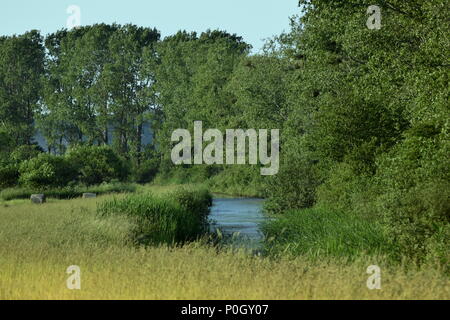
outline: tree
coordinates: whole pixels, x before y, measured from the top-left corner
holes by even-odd
[[[152,88],[155,82],[153,70],[149,68],[155,58],[154,45],[159,39],[159,33],[156,29],[140,28],[130,24],[118,29],[110,39],[108,45],[110,60],[105,66],[103,77],[106,89],[109,93],[111,118],[115,132],[115,147],[118,152],[131,157],[139,164],[141,160],[143,125],[148,115],[155,103],[155,97]],[[146,67],[144,67],[144,54],[147,61]]]
[[[62,30],[48,36],[45,43],[49,53],[47,60],[47,69],[45,81],[44,103],[40,116],[39,127],[51,145],[57,145],[60,152],[65,152],[65,143],[71,145],[83,143],[85,139],[90,144],[108,142],[108,126],[109,114],[108,110],[109,96],[102,78],[103,69],[109,58],[108,42],[113,33],[117,30],[118,26],[101,24],[92,26],[77,28],[70,31]]]
[[[240,37],[221,31],[208,31],[199,35],[180,31],[176,35],[165,38],[157,47],[158,64],[156,70],[156,82],[155,87],[157,99],[157,108],[155,112],[154,127],[159,151],[163,158],[163,166],[168,163],[168,171],[171,167],[170,152],[172,144],[170,140],[173,130],[180,128],[192,128],[194,120],[202,120],[205,126],[211,126],[217,129],[230,123],[232,111],[232,95],[225,89],[239,61],[248,54],[250,47]]]
[[[153,45],[159,40],[159,33],[156,29],[141,28],[131,25],[124,26],[99,24],[75,29],[70,31],[62,30],[51,35],[45,40],[49,54],[47,60],[46,84],[44,98],[45,103],[40,113],[39,126],[52,147],[63,153],[68,145],[89,144],[87,145],[115,144],[118,152],[123,155],[129,156],[139,162],[142,151],[142,128],[147,114],[152,108],[154,97],[151,93],[154,81],[152,71],[143,67],[143,54],[147,51],[147,59],[152,59]],[[114,141],[110,141],[111,131],[113,131]]]
[[[0,38],[0,134],[6,135],[10,143],[2,144],[2,151],[8,151],[12,147],[27,144],[31,144],[34,133],[34,115],[39,106],[41,91],[41,77],[43,73],[44,53],[43,44],[43,40],[38,31],[31,31],[19,36],[4,37]]]

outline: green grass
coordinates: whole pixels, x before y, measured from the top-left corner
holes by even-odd
[[[388,243],[383,228],[376,222],[357,215],[331,211],[324,208],[317,209],[296,210],[290,211],[269,221],[262,227],[266,235],[265,248],[269,255],[277,255],[306,256],[315,258],[329,256],[347,258],[353,258],[358,256],[387,255],[391,252],[392,247]]]
[[[212,197],[206,190],[200,189],[191,189],[181,188],[174,191],[161,195],[155,195],[151,193],[141,193],[129,195],[121,198],[116,197],[104,201],[98,205],[97,212],[100,216],[105,217],[116,215],[124,215],[136,222],[136,227],[133,233],[135,241],[141,244],[178,243],[196,239],[205,234],[207,228],[209,209],[212,203]]]

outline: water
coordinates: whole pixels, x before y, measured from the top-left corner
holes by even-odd
[[[260,226],[266,219],[262,209],[264,200],[260,199],[238,198],[217,198],[213,200],[213,205],[211,209],[210,218],[212,220],[211,231],[215,232],[218,228],[224,236],[233,237],[233,245],[243,246],[249,248],[257,249],[260,248],[263,237]]]

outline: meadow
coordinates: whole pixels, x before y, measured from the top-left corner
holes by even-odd
[[[349,261],[341,257],[325,256],[320,259],[312,259],[306,255],[292,256],[279,254],[271,256],[255,256],[244,250],[218,247],[201,238],[184,244],[164,243],[141,244],[135,241],[137,219],[133,219],[132,209],[126,214],[103,214],[105,209],[99,209],[115,201],[119,202],[131,196],[126,194],[101,196],[95,199],[50,200],[44,205],[34,205],[24,200],[1,202],[0,210],[0,299],[448,299],[450,295],[448,277],[440,267],[425,265],[417,266],[407,262],[394,264],[379,252],[369,255],[361,255]],[[158,198],[163,202],[164,197],[181,192],[179,186],[148,186],[139,187],[134,197]],[[382,272],[382,290],[369,290],[365,284],[369,276],[366,272],[367,266],[380,265]],[[81,268],[81,290],[69,290],[66,286],[66,268],[74,264]],[[193,185],[187,189],[195,190]]]

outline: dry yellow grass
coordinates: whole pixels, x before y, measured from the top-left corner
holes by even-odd
[[[400,270],[385,268],[382,274],[382,290],[370,291],[366,285],[365,265],[361,263],[346,265],[327,263],[313,263],[299,260],[289,261],[271,261],[242,254],[216,253],[210,249],[190,247],[171,250],[166,248],[157,248],[136,250],[127,248],[86,251],[82,249],[64,253],[49,251],[35,252],[31,255],[3,256],[1,265],[0,299],[445,299],[449,299],[448,280],[438,273],[430,270],[405,272]],[[70,291],[66,287],[66,268],[73,263],[81,267],[81,290]]]
[[[413,267],[388,266],[383,259],[366,258],[350,264],[332,260],[315,262],[300,258],[293,260],[283,259],[277,260],[255,257],[243,252],[219,251],[199,243],[179,248],[158,247],[148,248],[136,248],[128,243],[128,233],[132,224],[123,217],[99,218],[94,214],[97,200],[54,201],[40,206],[23,203],[0,205],[0,299],[450,299],[449,279],[439,270],[428,267],[417,268]],[[379,265],[382,270],[382,289],[371,291],[366,286],[367,277],[366,267],[373,264]],[[69,290],[66,286],[66,268],[71,265],[78,265],[81,269],[81,290]]]

